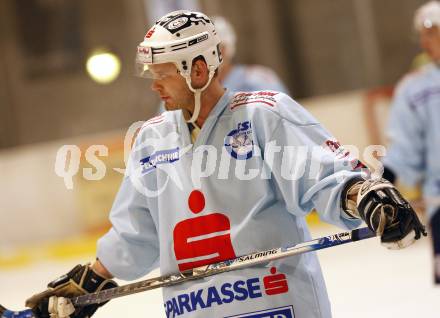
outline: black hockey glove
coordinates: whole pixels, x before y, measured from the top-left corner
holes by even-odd
[[[41,293],[37,294],[26,300],[26,306],[32,309],[37,318],[49,318],[51,313],[57,308],[63,308],[61,302],[65,302],[69,298],[115,287],[118,285],[112,280],[106,279],[95,273],[88,265],[76,265],[71,271],[48,284],[48,289]],[[82,318],[91,317],[99,307],[108,302],[99,303],[77,308],[70,306],[74,312],[68,314],[72,318]],[[53,317],[68,317],[61,313]],[[69,308],[66,304],[64,307]]]
[[[391,249],[399,249],[410,245],[416,240],[420,239],[421,235],[427,236],[425,228],[420,221],[416,213],[410,205],[390,182],[384,179],[369,179],[359,184],[360,186],[357,197],[357,210],[360,216],[366,223],[370,229],[381,236],[381,242],[387,247]]]

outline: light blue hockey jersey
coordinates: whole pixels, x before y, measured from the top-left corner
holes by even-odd
[[[440,75],[440,67],[432,63],[419,71],[411,74],[404,78],[397,88],[390,113],[387,134],[390,140],[390,144],[383,162],[389,168],[407,185],[414,186],[421,182],[428,209],[430,216],[434,210],[440,206]]]
[[[346,181],[361,173],[352,170],[356,164],[322,126],[298,104],[285,94],[271,91],[233,93],[226,91],[206,120],[196,141],[192,144],[189,130],[181,111],[166,112],[146,122],[137,137],[122,184],[111,211],[110,218],[113,226],[109,232],[99,240],[97,256],[109,271],[118,278],[132,280],[147,274],[158,260],[163,275],[257,251],[300,243],[311,239],[304,217],[315,206],[323,220],[343,228],[354,228],[360,225],[359,220],[351,219],[341,210],[341,192]],[[268,264],[226,273],[163,289],[165,317],[331,317],[331,310],[321,270],[315,252],[275,261]]]

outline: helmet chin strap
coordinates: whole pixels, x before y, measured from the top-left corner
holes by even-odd
[[[192,115],[190,119],[185,122],[190,123],[196,124],[195,123],[198,118],[200,112],[201,106],[201,94],[209,85],[214,75],[215,71],[214,69],[210,69],[209,74],[208,80],[207,82],[202,88],[196,89],[193,88],[191,82],[191,78],[189,77],[190,76],[186,77],[185,76],[186,82],[190,90],[194,93],[195,101],[194,110]]]

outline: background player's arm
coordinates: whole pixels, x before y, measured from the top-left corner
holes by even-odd
[[[383,162],[386,168],[386,174],[383,176],[393,182],[393,175],[398,178],[407,186],[415,186],[423,179],[424,157],[425,150],[426,145],[423,138],[424,124],[424,120],[416,104],[412,104],[407,88],[410,83],[404,83],[398,89],[392,103],[389,119],[387,134],[390,143],[387,150],[387,155],[384,157]]]

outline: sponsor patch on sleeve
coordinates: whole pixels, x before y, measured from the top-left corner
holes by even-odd
[[[350,151],[346,150],[342,144],[338,141],[334,139],[330,139],[325,141],[322,145],[323,148],[334,153],[337,159],[349,161],[352,168],[352,170],[356,170],[361,169],[366,167],[361,161],[354,157],[350,154]]]

